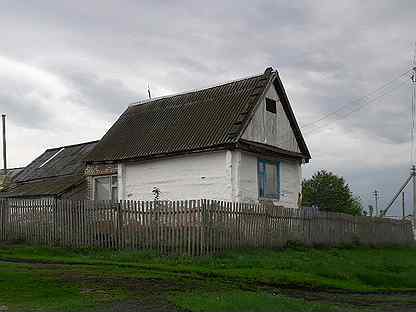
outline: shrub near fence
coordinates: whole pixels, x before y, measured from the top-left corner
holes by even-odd
[[[122,201],[118,203],[86,201],[52,200],[0,199],[0,241],[21,241],[42,245],[80,248],[89,247],[102,248],[153,249],[165,254],[207,255],[220,253],[231,248],[276,248],[284,246],[291,242],[297,242],[306,245],[336,246],[355,243],[378,246],[389,245],[408,245],[413,243],[412,225],[409,221],[364,217],[356,217],[343,214],[277,207],[260,204],[234,203],[208,200],[164,201],[151,202],[133,201]]]

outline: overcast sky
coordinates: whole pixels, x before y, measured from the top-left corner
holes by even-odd
[[[217,1],[10,1],[0,0],[0,111],[8,115],[9,166],[24,166],[47,148],[100,139],[129,103],[146,98],[148,82],[154,96],[198,88],[220,82],[263,72],[268,65],[279,70],[299,123],[304,126],[345,105],[343,110],[317,123],[318,130],[312,126],[304,128],[305,137],[312,155],[311,163],[304,167],[304,176],[308,177],[318,169],[325,168],[345,177],[365,205],[370,203],[372,191],[376,188],[381,191],[381,206],[390,199],[408,173],[410,165],[410,123],[411,105],[409,75],[396,80],[387,88],[369,98],[357,100],[409,70],[414,49],[416,1],[352,1],[283,1]],[[340,120],[357,106],[370,99],[372,103]],[[392,212],[398,215],[400,210],[397,204]]]

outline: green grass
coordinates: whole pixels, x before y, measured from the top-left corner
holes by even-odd
[[[10,311],[30,310],[55,311],[70,311],[87,310],[94,307],[127,297],[127,292],[116,288],[108,289],[97,288],[96,285],[89,285],[73,282],[72,283],[60,281],[55,274],[46,270],[42,270],[26,265],[0,264],[0,305],[6,305]]]
[[[276,295],[259,292],[237,291],[231,291],[223,293],[181,293],[172,297],[178,307],[197,312],[268,312],[338,312],[345,311],[345,307],[329,304],[310,303],[300,299],[291,298],[281,295]],[[355,311],[357,310],[349,308],[348,311]]]
[[[309,288],[336,289],[365,292],[384,291],[411,291],[416,290],[416,249],[410,248],[390,248],[376,249],[366,248],[332,249],[289,249],[281,251],[258,250],[230,252],[220,257],[205,258],[169,257],[160,257],[156,254],[145,252],[115,251],[105,250],[72,250],[60,248],[51,249],[15,245],[0,247],[0,259],[13,259],[74,264],[105,265],[109,266],[108,273],[114,270],[119,273],[123,271],[139,271],[143,274],[157,274],[169,276],[185,276],[231,280],[235,282]]]
[[[52,266],[0,263],[0,305],[6,305],[10,311],[76,311],[96,308],[101,305],[128,298],[148,298],[152,302],[164,301],[192,311],[250,311],[331,312],[346,311],[337,305],[312,303],[282,295],[272,295],[273,289],[287,287],[318,289],[334,289],[348,291],[370,292],[385,291],[416,291],[416,250],[411,248],[395,248],[373,249],[369,248],[331,249],[288,249],[279,251],[259,250],[233,251],[219,257],[202,257],[198,258],[178,257],[161,257],[154,253],[144,252],[100,250],[74,250],[62,248],[45,248],[20,245],[0,245],[0,260],[19,260],[24,262],[45,263],[58,263]],[[132,281],[140,286],[133,295],[130,286]]]

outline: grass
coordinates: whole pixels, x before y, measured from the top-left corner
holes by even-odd
[[[323,303],[312,303],[301,299],[272,294],[275,289],[284,287],[308,289],[327,289],[357,292],[416,291],[416,250],[411,248],[388,248],[380,249],[362,248],[328,249],[309,249],[295,248],[278,251],[262,250],[233,251],[219,257],[188,258],[184,257],[162,257],[150,252],[98,250],[76,250],[61,248],[46,248],[21,245],[0,245],[0,260],[9,260],[26,262],[16,264],[0,263],[0,305],[6,305],[10,311],[75,311],[91,309],[116,301],[131,298],[146,298],[153,302],[162,302],[192,311],[270,311],[305,312],[330,312],[347,311],[338,305]],[[140,285],[136,289],[132,294],[131,283]],[[39,265],[38,263],[54,263],[59,265]]]
[[[309,303],[301,299],[296,299],[281,295],[275,295],[267,293],[242,291],[231,291],[223,293],[184,293],[174,296],[173,299],[179,307],[188,310],[202,312],[271,312],[338,312],[345,311],[345,306],[341,307],[337,305],[329,304]],[[348,311],[355,311],[357,310],[349,308]]]
[[[8,307],[9,311],[18,311],[22,310],[67,311],[87,310],[93,308],[99,305],[108,303],[114,300],[121,300],[127,297],[127,293],[121,289],[102,289],[98,288],[94,285],[90,287],[87,285],[79,283],[63,283],[58,279],[56,275],[45,270],[40,270],[27,265],[22,265],[2,264],[0,267],[0,304]]]
[[[215,278],[244,283],[262,284],[292,287],[331,289],[366,292],[385,291],[411,291],[416,290],[416,249],[408,248],[387,248],[379,249],[363,248],[329,249],[289,249],[281,251],[258,250],[229,252],[223,256],[209,258],[163,257],[147,252],[141,252],[101,250],[72,250],[61,248],[53,249],[14,245],[0,247],[0,259],[11,259],[57,263],[99,265],[111,265],[110,271],[137,270],[154,274],[167,275],[197,276],[201,278]]]

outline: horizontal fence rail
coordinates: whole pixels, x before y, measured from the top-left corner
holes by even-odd
[[[277,248],[285,246],[292,241],[309,246],[333,246],[356,244],[376,246],[391,245],[409,245],[413,243],[413,232],[411,222],[407,221],[357,216],[335,213],[314,211],[309,209],[292,209],[261,204],[236,203],[208,200],[158,201],[122,201],[118,203],[108,202],[56,200],[0,199],[0,241],[22,241],[40,245],[79,248],[146,249],[157,250],[163,254],[172,254],[196,256],[217,254],[229,249],[238,248]]]

